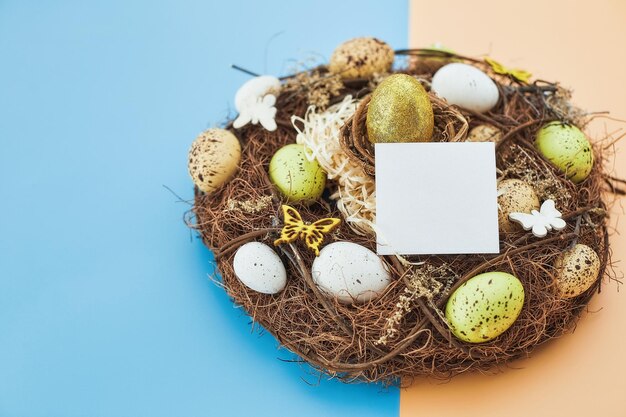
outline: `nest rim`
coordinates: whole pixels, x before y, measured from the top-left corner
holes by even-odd
[[[610,276],[611,267],[609,237],[605,214],[592,213],[594,209],[606,211],[603,162],[607,151],[599,145],[594,146],[595,163],[591,174],[582,184],[574,185],[534,150],[530,139],[551,114],[530,115],[528,120],[506,125],[511,107],[524,105],[524,100],[515,95],[506,95],[493,114],[479,116],[451,106],[430,93],[433,101],[451,111],[444,120],[451,124],[461,123],[449,136],[451,141],[463,141],[471,127],[488,121],[503,131],[503,137],[496,145],[499,152],[499,164],[506,160],[506,151],[532,155],[545,176],[556,178],[568,191],[576,190],[588,196],[582,199],[595,204],[577,204],[564,215],[569,227],[561,233],[539,240],[522,233],[514,233],[504,239],[505,251],[499,255],[481,262],[476,258],[439,298],[416,297],[414,308],[403,317],[404,329],[390,345],[381,347],[359,333],[372,332],[371,327],[380,329],[381,318],[390,311],[383,303],[397,301],[408,287],[406,266],[393,257],[383,257],[385,263],[394,273],[394,281],[379,299],[365,306],[345,306],[323,296],[315,288],[306,267],[312,256],[293,244],[280,249],[280,256],[288,267],[289,285],[276,300],[248,289],[236,278],[232,269],[232,257],[237,245],[225,237],[239,236],[239,243],[254,239],[270,244],[276,236],[280,205],[285,202],[272,186],[267,176],[268,155],[283,144],[295,142],[295,134],[287,121],[294,114],[304,115],[308,106],[301,102],[280,102],[290,95],[281,94],[277,100],[279,132],[275,135],[253,126],[233,131],[242,141],[244,165],[234,180],[209,197],[196,188],[193,214],[196,219],[187,223],[199,232],[204,243],[216,253],[216,264],[222,278],[221,283],[231,298],[285,347],[324,374],[347,382],[362,381],[395,385],[410,383],[414,377],[423,376],[446,379],[469,370],[491,371],[504,368],[509,361],[529,354],[535,347],[570,331],[594,293],[600,289],[603,277]],[[440,316],[443,303],[456,287],[477,274],[495,269],[513,273],[524,266],[525,253],[534,249],[541,262],[531,265],[535,274],[545,272],[546,261],[571,244],[578,241],[590,244],[601,257],[601,270],[595,283],[573,302],[554,299],[547,300],[562,317],[549,323],[542,331],[527,322],[528,317],[520,316],[528,328],[536,330],[514,349],[498,346],[502,335],[487,344],[471,345],[452,338]],[[349,157],[360,164],[368,174],[373,176],[373,156],[369,151],[364,120],[369,99],[367,95],[341,130],[340,141],[350,152]],[[270,196],[272,202],[258,213],[224,212],[234,195],[244,198],[257,195]],[[306,218],[337,214],[330,201],[323,200],[310,207],[298,207]],[[372,241],[343,227],[334,238],[348,240],[372,249]],[[288,304],[297,318],[297,324],[285,323],[288,314],[277,311],[290,297],[304,303],[303,308]],[[454,264],[463,261],[463,254],[452,260],[439,256],[424,257],[435,264]],[[581,232],[580,219],[590,215],[596,227]],[[510,84],[497,79],[498,88],[505,93]],[[300,317],[305,311],[313,316],[314,325]],[[320,328],[335,344],[319,339]],[[362,316],[374,323],[370,326],[358,322]],[[530,291],[530,300],[541,296],[540,292]],[[529,310],[530,301],[526,300],[522,311]],[[242,185],[247,188],[241,194],[235,190]],[[541,282],[542,292],[550,286]],[[225,219],[230,213],[235,219]]]

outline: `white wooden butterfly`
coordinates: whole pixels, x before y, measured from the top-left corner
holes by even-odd
[[[277,127],[275,117],[277,110],[274,106],[276,102],[276,97],[273,93],[279,91],[280,87],[280,80],[272,76],[265,75],[252,78],[240,87],[235,96],[235,106],[240,115],[237,118],[233,123],[233,127],[238,129],[250,123],[255,124],[261,123],[264,128],[269,131],[274,131]]]
[[[539,211],[533,209],[530,214],[517,212],[509,213],[509,219],[522,225],[525,230],[532,230],[533,235],[537,237],[545,237],[550,230],[563,230],[566,226],[566,222],[561,218],[561,214],[555,207],[555,202],[549,198],[543,202]]]
[[[260,122],[265,129],[269,131],[273,131],[277,129],[275,118],[277,110],[274,106],[276,101],[276,97],[270,93],[261,98],[257,98],[256,101],[247,101],[240,110],[240,114],[233,123],[233,128],[238,129],[249,123],[256,124]]]

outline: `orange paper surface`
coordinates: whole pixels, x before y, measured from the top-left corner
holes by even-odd
[[[609,111],[614,118],[626,119],[626,14],[626,0],[597,0],[592,2],[554,1],[438,1],[412,0],[410,7],[410,46],[423,47],[437,41],[464,55],[475,56],[487,54],[509,67],[523,68],[533,73],[535,78],[560,81],[562,85],[574,88],[574,101],[589,111]],[[590,416],[617,417],[626,416],[626,293],[615,283],[605,279],[601,293],[595,296],[575,331],[536,350],[530,358],[513,362],[512,368],[495,375],[468,374],[457,377],[446,383],[424,379],[418,380],[401,394],[400,416],[449,417],[534,416],[567,417]],[[624,230],[624,199],[616,201],[610,223],[616,228],[611,239],[613,260],[620,275],[624,267],[622,260],[626,251],[626,237],[616,234]],[[626,128],[626,124],[599,119],[590,127],[591,137],[600,137],[606,131]],[[618,153],[614,159],[614,174],[626,178],[626,139],[617,146]]]

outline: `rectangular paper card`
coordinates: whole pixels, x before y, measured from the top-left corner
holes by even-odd
[[[494,142],[440,142],[436,143],[397,143],[375,144],[377,253],[381,255],[406,254],[454,254],[499,253],[499,245],[495,147]]]

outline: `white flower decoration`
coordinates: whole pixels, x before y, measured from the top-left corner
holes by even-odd
[[[253,78],[242,85],[237,92],[235,96],[235,106],[239,114],[238,118],[233,122],[233,127],[237,129],[242,127],[249,123],[256,124],[260,123],[267,131],[273,131],[277,128],[275,117],[277,110],[274,106],[276,102],[276,97],[273,93],[279,91],[280,87],[280,80],[272,76],[265,75]]]
[[[561,218],[561,214],[555,207],[555,202],[548,198],[541,206],[540,211],[532,210],[531,214],[516,212],[508,214],[510,219],[522,225],[525,230],[532,230],[533,235],[537,237],[545,237],[548,231],[553,229],[559,231],[566,227],[566,222]]]

